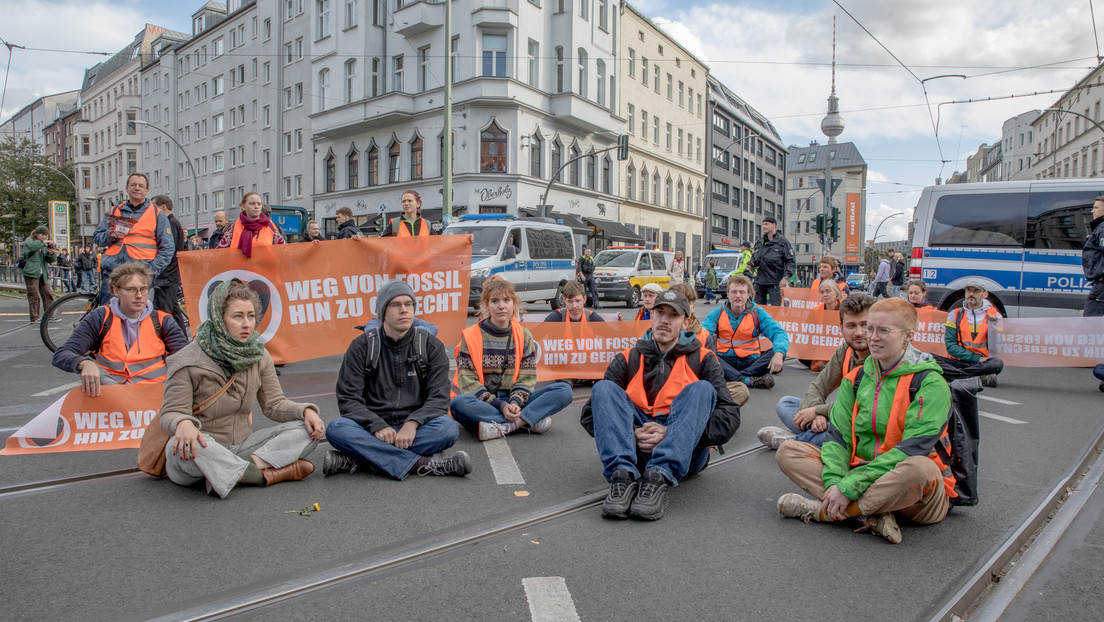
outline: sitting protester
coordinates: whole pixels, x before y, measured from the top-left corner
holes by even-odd
[[[988,335],[990,326],[998,321],[1001,315],[989,301],[985,283],[980,278],[971,278],[965,284],[965,296],[962,307],[955,309],[947,316],[944,340],[949,357],[935,356],[947,380],[971,377],[979,377],[983,386],[996,387],[998,374],[1003,370],[1003,361],[998,357],[990,356]]]
[[[871,353],[853,382],[843,382],[831,411],[827,435],[822,447],[794,440],[782,443],[775,456],[780,468],[798,487],[816,496],[816,501],[792,492],[779,497],[778,511],[785,516],[809,521],[841,521],[851,518],[858,519],[864,528],[896,544],[902,539],[895,512],[919,524],[937,523],[946,516],[955,493],[953,476],[936,451],[937,443],[949,448],[946,430],[951,404],[950,390],[932,357],[909,345],[918,324],[916,310],[904,299],[890,298],[872,305],[865,332]]]
[[[725,444],[740,425],[740,408],[731,399],[715,354],[704,348],[694,334],[686,329],[691,314],[689,300],[675,290],[660,294],[652,311],[652,326],[636,344],[618,354],[607,368],[603,379],[595,385],[589,402],[582,408],[581,425],[594,437],[610,490],[601,509],[603,518],[653,520],[661,519],[669,502],[668,488],[677,486],[686,476],[699,472],[708,462],[710,446]]]
[[[127,262],[116,267],[109,278],[110,302],[105,306],[97,307],[83,317],[69,338],[53,354],[53,365],[63,371],[80,373],[82,391],[89,396],[99,396],[101,384],[133,384],[165,381],[166,375],[166,357],[186,347],[188,339],[171,315],[154,310],[150,294],[153,275],[144,262]]]
[[[934,306],[928,303],[926,296],[927,292],[927,285],[921,280],[915,279],[908,282],[907,294],[908,300],[918,310],[935,310]]]
[[[658,294],[664,291],[662,287],[655,283],[647,283],[641,289],[642,308],[638,310],[635,320],[639,322],[650,322],[650,314]]]
[[[587,321],[600,322],[606,321],[596,311],[585,311],[587,293],[584,284],[578,281],[568,281],[563,288],[565,307],[549,313],[542,321],[549,322],[581,322],[586,323]]]
[[[170,480],[185,487],[205,480],[208,489],[224,499],[237,484],[265,486],[304,478],[314,471],[313,463],[305,459],[324,436],[325,427],[314,404],[293,402],[284,396],[273,361],[255,330],[261,310],[259,295],[237,278],[219,283],[208,299],[208,319],[199,326],[195,340],[170,359],[160,420],[161,427],[170,437],[166,447],[166,471]],[[251,413],[255,403],[275,425],[254,430]]]
[[[361,468],[402,480],[412,473],[421,476],[468,475],[471,471],[471,462],[467,452],[440,453],[452,446],[458,438],[458,427],[447,415],[449,363],[444,347],[436,337],[414,325],[416,302],[413,290],[404,281],[392,280],[379,289],[376,301],[377,316],[382,319],[382,327],[368,328],[352,342],[344,357],[337,381],[336,394],[341,416],[329,423],[325,435],[334,448],[324,457],[323,474],[351,473]]]
[[[776,407],[776,413],[786,428],[772,426],[761,428],[756,437],[770,449],[777,449],[784,441],[793,439],[821,446],[827,434],[828,419],[832,406],[828,399],[843,383],[851,381],[869,355],[867,339],[865,333],[869,309],[875,302],[873,297],[864,293],[851,294],[841,303],[839,313],[843,342],[837,348],[831,359],[821,368],[819,374],[809,387],[803,400],[789,395],[780,399]]]
[[[765,310],[750,299],[753,289],[751,280],[743,275],[731,275],[728,284],[728,300],[708,315],[701,324],[715,336],[720,363],[728,380],[744,382],[748,387],[769,389],[775,385],[771,374],[780,372],[789,346],[789,337],[785,331]],[[772,342],[772,348],[765,351],[761,350],[759,338],[762,334]]]
[[[839,286],[835,281],[829,280],[825,280],[819,284],[818,289],[820,299],[820,303],[814,308],[823,310],[838,311],[840,307],[840,303],[844,296]]]
[[[463,330],[455,357],[457,367],[453,385],[460,392],[451,399],[450,409],[456,421],[483,441],[499,438],[521,429],[540,434],[546,432],[551,426],[550,416],[564,409],[572,400],[572,389],[564,382],[554,382],[536,390],[537,345],[530,332],[519,323],[517,317],[520,304],[512,284],[499,276],[493,276],[484,283],[480,308],[482,321]]]

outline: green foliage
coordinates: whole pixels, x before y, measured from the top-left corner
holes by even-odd
[[[76,208],[74,188],[58,171],[34,165],[53,167],[52,163],[42,154],[41,146],[27,139],[8,136],[0,144],[0,214],[15,214],[15,234],[17,243],[25,239],[36,226],[48,223],[48,200],[70,201],[70,213],[70,232],[74,231]],[[8,243],[11,249],[12,237],[11,219],[2,219],[0,223],[0,239]],[[73,170],[70,165],[61,170],[68,178],[73,179]]]

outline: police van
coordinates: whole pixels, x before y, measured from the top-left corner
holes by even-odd
[[[601,251],[594,258],[594,272],[595,284],[600,300],[617,300],[626,302],[629,307],[638,307],[641,301],[641,290],[647,283],[656,283],[665,289],[669,286],[670,278],[667,272],[674,259],[674,252],[651,250],[643,246],[611,246]]]
[[[493,275],[499,275],[513,283],[519,299],[524,302],[549,301],[553,311],[563,306],[563,286],[569,281],[575,279],[575,261],[577,251],[571,229],[550,219],[530,218],[520,219],[513,215],[495,214],[465,215],[444,229],[443,234],[473,235],[469,307],[478,308],[484,282]]]
[[[705,280],[709,262],[714,262],[714,267],[718,282],[718,286],[713,292],[723,297],[727,296],[728,277],[739,265],[743,252],[739,250],[716,250],[707,255],[702,267],[698,272],[695,281],[696,290],[699,296],[703,296],[705,291]]]
[[[965,280],[977,276],[986,283],[991,303],[1006,317],[1041,317],[1077,314],[1083,307],[1091,285],[1084,277],[1081,265],[1081,250],[1089,232],[1092,206],[1096,197],[1104,194],[1104,180],[1070,179],[938,185],[925,188],[914,211],[914,232],[909,277],[923,280],[928,286],[928,302],[945,311],[962,303]]]

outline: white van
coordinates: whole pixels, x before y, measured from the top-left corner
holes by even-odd
[[[646,283],[656,283],[665,289],[669,286],[670,278],[667,271],[673,261],[674,253],[668,251],[650,250],[642,246],[612,246],[601,251],[594,258],[594,272],[595,284],[600,300],[617,300],[626,302],[632,308],[639,306],[641,301],[641,290]]]
[[[492,275],[499,275],[513,283],[519,299],[524,302],[549,301],[554,311],[563,305],[562,287],[569,281],[575,279],[575,261],[577,251],[571,229],[548,219],[526,218],[500,214],[466,215],[444,229],[443,234],[471,234],[473,238],[469,307],[478,308],[484,281]]]
[[[928,286],[928,302],[943,310],[950,310],[963,299],[965,279],[978,276],[987,284],[990,302],[1007,317],[1041,317],[1078,314],[1092,285],[1084,279],[1080,255],[1092,221],[1091,208],[1096,197],[1104,194],[1104,180],[1070,179],[938,185],[924,188],[914,214],[914,233],[909,278],[922,279]]]

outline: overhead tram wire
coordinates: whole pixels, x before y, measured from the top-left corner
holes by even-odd
[[[1089,0],[1090,15],[1092,23],[1093,32],[1096,49],[1096,59],[1098,64],[1104,61],[1104,57],[1101,56],[1099,39],[1095,19],[1095,13],[1092,0]]]

